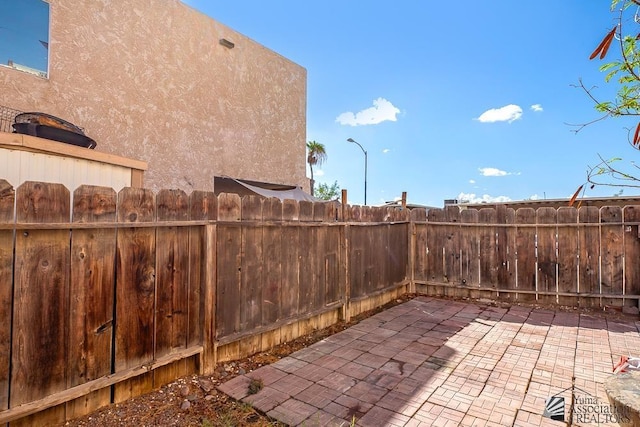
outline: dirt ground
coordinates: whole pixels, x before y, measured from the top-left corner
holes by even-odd
[[[341,331],[374,314],[415,297],[415,295],[406,295],[380,308],[364,313],[355,318],[349,323],[341,322],[325,329],[319,330],[290,342],[282,344],[273,349],[241,360],[219,364],[214,374],[202,376],[195,375],[181,378],[155,391],[118,404],[111,405],[89,415],[64,423],[59,427],[101,427],[130,426],[143,427],[186,426],[213,427],[251,426],[255,427],[272,426],[286,426],[256,411],[249,405],[237,401],[217,391],[216,387],[238,375],[250,372],[262,366],[270,364],[326,337]],[[582,313],[588,312],[594,315],[637,320],[638,316],[623,315],[619,310],[581,309]],[[490,301],[464,301],[482,304],[508,307],[509,304]],[[567,308],[546,306],[535,304],[535,308],[549,308],[575,311],[575,308]]]

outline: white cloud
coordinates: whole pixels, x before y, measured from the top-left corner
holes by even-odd
[[[483,176],[495,176],[493,177],[510,175],[511,174],[507,172],[502,170],[497,169],[497,168],[486,167],[484,168],[480,168],[478,169]]]
[[[539,200],[542,198],[539,195],[535,194],[531,196],[530,196],[528,200]]]
[[[541,104],[534,104],[532,105],[531,105],[530,109],[535,112],[542,112],[543,110],[543,106],[542,108]]]
[[[469,181],[470,184],[474,184],[477,182],[475,180],[471,179]]]
[[[373,106],[354,114],[353,112],[345,112],[341,114],[336,118],[336,122],[345,125],[355,126],[362,125],[369,125],[378,124],[384,121],[397,121],[396,115],[400,113],[400,110],[387,100],[383,98],[379,98],[373,101]]]
[[[490,109],[482,113],[477,119],[479,121],[483,123],[503,122],[506,121],[510,123],[521,118],[522,116],[522,108],[517,105],[512,104],[496,109]]]
[[[314,178],[316,177],[320,177],[325,175],[324,171],[322,170],[314,170]]]
[[[382,152],[386,154],[386,153],[390,152],[390,149],[383,149]]]
[[[512,200],[506,196],[501,196],[493,197],[489,195],[485,194],[481,196],[473,193],[463,193],[461,192],[457,198],[459,202],[464,203],[492,203],[507,202]]]

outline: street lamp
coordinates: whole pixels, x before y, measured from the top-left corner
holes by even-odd
[[[364,204],[366,207],[367,203],[367,152],[362,146],[362,145],[353,139],[348,137],[347,141],[353,143],[357,144],[363,152],[364,154],[364,161],[365,159],[364,168]]]

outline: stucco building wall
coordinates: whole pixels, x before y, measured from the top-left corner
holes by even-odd
[[[169,188],[213,190],[213,175],[226,175],[244,179],[296,185],[309,189],[305,160],[306,124],[306,69],[176,0],[50,0],[49,79],[0,66],[0,104],[24,111],[39,111],[55,115],[84,128],[87,135],[97,141],[97,150],[148,162],[149,168],[145,175],[145,186],[152,189]],[[231,50],[218,43],[223,38],[235,43]]]

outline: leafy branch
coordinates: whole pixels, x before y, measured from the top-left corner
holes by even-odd
[[[615,118],[625,116],[640,116],[640,53],[638,49],[638,42],[640,35],[637,31],[640,27],[640,0],[612,0],[611,11],[617,14],[616,23],[606,34],[602,40],[588,58],[602,60],[609,55],[616,40],[618,56],[612,60],[601,65],[599,69],[605,74],[604,79],[607,84],[617,84],[617,91],[613,99],[603,101],[594,95],[595,86],[588,88],[580,78],[577,87],[584,91],[594,104],[594,109],[602,115],[589,122],[572,126],[576,127],[575,133],[579,132],[587,126],[611,117]],[[580,193],[584,194],[586,187],[594,188],[595,186],[630,187],[640,188],[640,179],[635,175],[640,168],[634,162],[630,163],[634,171],[628,172],[617,166],[622,159],[616,158],[607,160],[598,155],[600,161],[595,167],[588,167],[586,183],[580,186],[571,199],[570,206],[574,203]],[[633,131],[627,128],[627,138],[630,145],[634,148],[640,150],[640,121]]]

